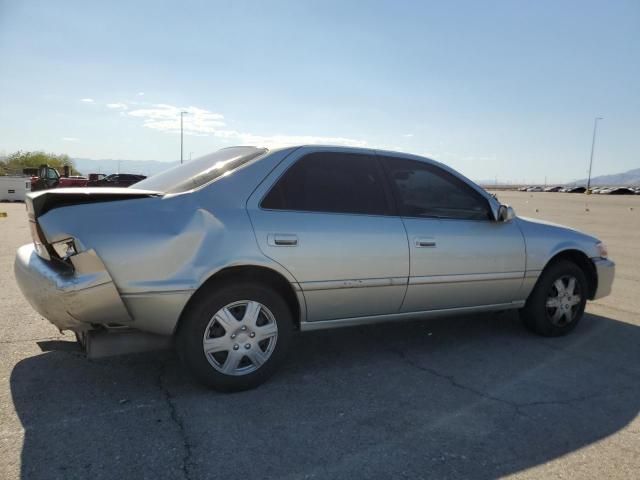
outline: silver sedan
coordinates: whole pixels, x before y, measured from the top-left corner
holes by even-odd
[[[276,150],[248,147],[227,148],[151,177],[129,188],[83,188],[50,190],[29,194],[27,206],[33,241],[18,250],[14,269],[21,290],[33,307],[61,330],[74,330],[90,352],[99,346],[98,338],[110,338],[113,352],[146,344],[142,337],[174,343],[187,369],[200,381],[219,390],[239,390],[254,387],[267,379],[283,361],[296,330],[301,331],[485,311],[519,309],[526,328],[545,336],[564,335],[573,329],[583,316],[586,301],[610,294],[615,265],[607,258],[606,246],[592,236],[564,227],[520,217],[470,180],[443,164],[415,155],[375,150],[318,146],[302,146]]]

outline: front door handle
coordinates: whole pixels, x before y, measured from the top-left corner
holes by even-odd
[[[418,248],[435,248],[436,246],[436,242],[434,238],[430,237],[420,237],[415,239],[415,246]]]
[[[268,234],[268,244],[272,246],[297,246],[298,242],[297,235],[293,234]]]

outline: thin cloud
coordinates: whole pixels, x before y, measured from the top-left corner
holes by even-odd
[[[164,132],[173,133],[180,132],[180,112],[187,112],[183,119],[183,129],[185,135],[203,136],[213,136],[225,141],[232,141],[244,144],[260,145],[273,148],[304,144],[329,144],[360,147],[367,145],[366,141],[342,137],[307,136],[293,135],[262,135],[230,129],[227,126],[224,115],[194,106],[183,108],[166,104],[155,104],[148,108],[137,109],[127,112],[128,116],[142,119],[144,127]]]
[[[115,102],[117,103],[110,103],[106,105],[108,109],[122,110],[126,110],[128,109],[128,105],[124,103],[120,102]]]
[[[406,138],[410,138],[414,136],[415,135],[411,133],[408,133],[401,135]]]
[[[138,109],[128,112],[129,116],[135,117],[143,119],[143,127],[166,132],[176,132],[180,131],[180,114],[182,111],[186,112],[184,120],[184,133],[188,135],[209,135],[226,126],[223,115],[193,106],[182,108],[165,104],[155,104],[150,108]]]
[[[144,96],[145,94],[145,92],[138,92],[137,95],[140,96]]]
[[[79,138],[73,137],[62,137],[61,140],[68,142],[78,142],[79,140]]]
[[[84,103],[94,103],[94,99],[90,98],[82,98],[80,101]]]

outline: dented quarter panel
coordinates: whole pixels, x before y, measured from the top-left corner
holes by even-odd
[[[240,168],[231,175],[222,177],[215,181],[216,188],[206,187],[187,193],[129,200],[67,206],[49,211],[38,219],[43,232],[49,242],[72,238],[77,239],[79,251],[92,249],[103,262],[108,273],[130,312],[134,327],[161,334],[172,334],[184,307],[193,293],[209,278],[223,268],[242,265],[256,265],[273,269],[295,284],[295,279],[282,267],[262,254],[257,245],[249,217],[244,207],[246,200],[254,189],[277,163],[285,157],[289,150],[284,150],[273,154],[249,168]]]

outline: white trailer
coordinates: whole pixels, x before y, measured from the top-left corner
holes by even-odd
[[[31,191],[31,182],[30,177],[24,176],[0,176],[0,201],[25,201],[26,194]]]

